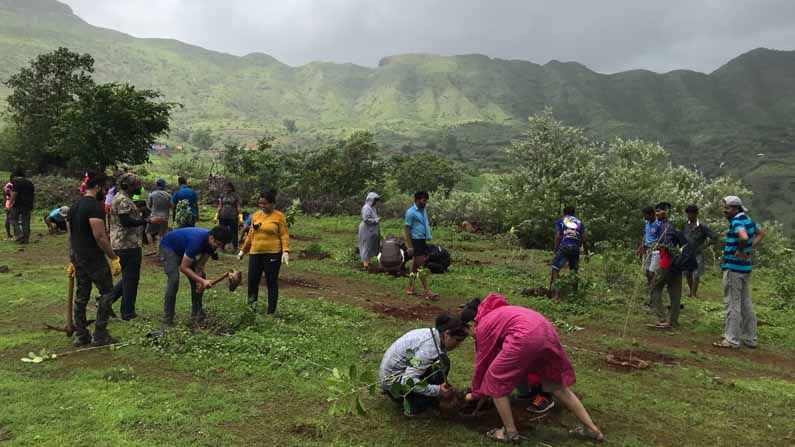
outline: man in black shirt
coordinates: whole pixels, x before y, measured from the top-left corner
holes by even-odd
[[[88,175],[86,194],[71,207],[67,218],[71,250],[71,261],[74,267],[77,285],[74,313],[75,335],[73,342],[74,346],[83,346],[90,343],[96,347],[117,342],[106,329],[111,309],[113,285],[112,278],[121,272],[120,260],[112,249],[108,235],[105,229],[105,216],[103,202],[108,179],[103,173]],[[87,326],[86,307],[90,299],[92,284],[96,286],[100,293],[93,342]],[[106,254],[111,261],[110,268],[105,258]]]
[[[33,183],[29,180],[25,178],[25,171],[18,169],[13,172],[11,184],[13,185],[11,192],[9,217],[13,225],[15,241],[22,244],[28,244],[30,237],[30,229],[31,213],[33,208],[35,189]]]

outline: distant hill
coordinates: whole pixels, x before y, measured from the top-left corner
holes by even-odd
[[[415,53],[385,57],[376,68],[319,62],[293,67],[260,53],[237,57],[166,39],[142,39],[87,24],[63,4],[53,0],[0,0],[0,78],[6,78],[38,54],[62,46],[94,55],[99,81],[122,81],[163,91],[169,100],[183,103],[186,107],[176,115],[175,127],[182,129],[209,127],[220,133],[251,138],[257,131],[281,129],[283,118],[295,119],[301,132],[293,140],[299,145],[322,134],[335,135],[359,128],[371,129],[389,146],[423,147],[450,152],[464,160],[476,160],[484,166],[499,165],[503,146],[521,133],[527,117],[548,107],[566,123],[586,128],[596,138],[623,136],[657,140],[671,148],[677,162],[698,167],[709,174],[731,171],[743,177],[757,193],[754,204],[756,218],[779,218],[791,228],[795,218],[791,193],[795,186],[795,51],[756,50],[740,55],[709,75],[683,69],[662,74],[639,70],[607,75],[597,73],[578,63],[553,61],[540,65],[525,61],[496,59],[481,55],[438,56]],[[0,86],[0,98],[9,93]]]

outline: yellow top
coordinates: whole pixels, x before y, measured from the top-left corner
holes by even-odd
[[[260,210],[256,212],[252,218],[251,226],[246,239],[242,248],[243,252],[251,254],[271,254],[283,252],[289,252],[289,237],[287,225],[285,217],[283,213],[277,210],[267,215]]]

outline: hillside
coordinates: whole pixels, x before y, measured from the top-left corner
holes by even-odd
[[[552,61],[543,65],[524,61],[493,59],[482,55],[441,56],[414,54],[385,57],[376,68],[316,62],[297,67],[288,66],[263,53],[239,57],[211,51],[172,40],[135,38],[122,33],[92,26],[73,14],[69,7],[53,0],[0,0],[0,78],[6,78],[38,54],[62,46],[94,55],[99,81],[121,81],[163,91],[169,100],[183,103],[186,107],[176,115],[175,128],[186,129],[208,126],[218,133],[249,137],[259,130],[280,128],[283,118],[295,119],[301,132],[294,138],[299,144],[320,134],[335,135],[356,128],[373,129],[387,145],[437,148],[454,152],[463,160],[477,160],[486,167],[499,164],[501,147],[520,133],[527,117],[549,107],[566,123],[584,127],[596,137],[635,136],[658,140],[672,148],[676,161],[696,165],[711,175],[729,170],[743,176],[757,192],[757,216],[795,222],[789,191],[795,186],[795,127],[792,118],[795,107],[795,52],[759,49],[743,54],[710,74],[681,70],[660,74],[641,70],[605,75],[577,63]],[[454,134],[459,144],[444,145],[444,136]],[[9,93],[0,86],[0,97]]]

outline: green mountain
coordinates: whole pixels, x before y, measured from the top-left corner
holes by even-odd
[[[732,172],[742,176],[756,192],[756,218],[778,218],[790,226],[795,220],[790,192],[795,184],[795,150],[795,51],[755,50],[737,57],[709,75],[682,69],[662,74],[639,70],[607,75],[595,72],[580,64],[554,61],[541,65],[524,61],[495,59],[480,55],[443,56],[410,54],[386,57],[375,67],[315,62],[294,68],[261,53],[237,57],[166,39],[142,39],[87,24],[63,4],[53,0],[0,0],[0,78],[6,78],[38,54],[62,46],[94,55],[97,80],[120,81],[163,91],[168,99],[186,105],[175,117],[175,129],[211,128],[215,132],[245,140],[264,130],[282,129],[282,119],[295,119],[301,132],[288,138],[298,147],[322,135],[338,135],[357,128],[372,129],[387,146],[425,147],[454,153],[463,160],[475,160],[484,166],[500,165],[501,147],[521,133],[527,117],[549,107],[564,122],[586,128],[594,137],[635,136],[658,140],[672,149],[676,162],[699,167],[709,174]],[[0,98],[9,93],[0,86]]]

